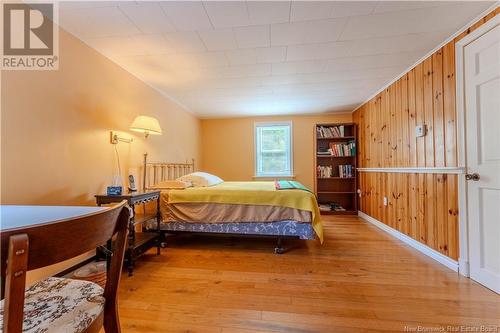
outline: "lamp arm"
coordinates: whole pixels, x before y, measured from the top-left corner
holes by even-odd
[[[133,142],[133,138],[125,138],[119,137],[117,133],[113,131],[110,131],[110,143],[113,144],[117,144],[120,142],[128,143],[132,143]]]

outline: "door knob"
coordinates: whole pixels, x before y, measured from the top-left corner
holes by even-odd
[[[480,179],[480,175],[478,173],[474,173],[472,174],[466,174],[465,176],[466,180],[468,180],[479,181]]]

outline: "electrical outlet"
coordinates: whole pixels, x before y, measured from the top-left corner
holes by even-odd
[[[426,135],[427,131],[427,126],[424,124],[420,125],[417,125],[415,128],[415,133],[416,137],[422,137]]]
[[[386,206],[388,205],[388,199],[389,198],[385,197],[383,199],[383,205]]]

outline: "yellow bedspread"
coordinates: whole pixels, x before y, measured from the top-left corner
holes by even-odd
[[[294,189],[292,190],[276,190],[274,182],[268,181],[256,181],[252,182],[224,182],[218,185],[207,187],[188,188],[183,190],[171,190],[168,194],[168,203],[180,203],[199,202],[208,203],[262,205],[287,207],[302,210],[310,211],[312,216],[312,227],[322,243],[323,241],[323,232],[318,205],[314,194],[306,191]]]

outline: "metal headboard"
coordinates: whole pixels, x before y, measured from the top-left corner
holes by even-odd
[[[185,163],[156,162],[147,162],[147,154],[144,154],[143,171],[143,190],[148,190],[152,189],[152,186],[166,180],[173,180],[184,175],[194,172],[195,168],[195,162],[194,157],[190,162],[186,161]]]

